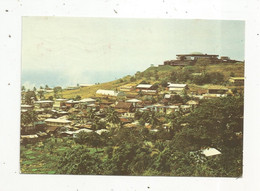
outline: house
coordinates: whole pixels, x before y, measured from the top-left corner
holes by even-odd
[[[221,56],[220,59],[222,62],[230,63],[234,63],[238,61],[237,60],[233,60],[229,58],[231,57],[225,56]]]
[[[214,98],[227,97],[227,94],[203,94],[203,99],[210,99]]]
[[[168,61],[164,61],[164,65],[177,66],[187,66],[191,65],[191,61],[187,61],[186,59],[186,61],[176,60],[166,60]]]
[[[47,93],[51,93],[55,91],[52,89],[45,89],[46,94]]]
[[[149,84],[138,84],[136,87],[136,91],[139,92],[141,92],[145,94],[156,94],[157,92],[157,91],[154,87],[153,85]]]
[[[33,106],[31,105],[21,105],[21,111],[23,112],[32,111],[33,110]]]
[[[169,106],[165,106],[166,110],[166,114],[170,114],[176,112],[177,112],[181,109],[179,109],[179,106],[175,105],[171,105]]]
[[[133,112],[134,108],[133,103],[128,102],[124,102],[120,101],[115,105],[115,110],[124,110],[126,114],[126,112]]]
[[[65,106],[69,108],[70,108],[74,107],[80,103],[80,101],[69,100],[65,102]]]
[[[127,113],[123,113],[121,116],[121,117],[128,118],[134,118],[135,117],[135,113],[133,111],[132,113],[128,112]]]
[[[223,61],[229,61],[231,59],[227,56],[222,56],[219,58]]]
[[[91,98],[87,98],[80,100],[80,103],[87,104],[85,105],[95,104],[96,100]]]
[[[46,125],[50,127],[61,127],[69,125],[73,122],[65,119],[57,118],[58,119],[50,118],[49,118],[45,120]]]
[[[133,103],[133,107],[135,107],[136,108],[138,103],[141,103],[143,101],[136,99],[132,99],[125,101],[128,103]]]
[[[132,93],[127,93],[126,96],[126,98],[131,99],[133,99],[137,97],[138,95],[138,93],[136,91],[135,93],[131,92]]]
[[[202,58],[206,58],[210,60],[215,62],[220,60],[218,59],[219,55],[209,54],[207,54],[198,53],[198,52],[196,53],[186,54],[180,54],[176,55],[176,60],[170,60],[164,61],[164,65],[177,66],[187,66],[195,63],[198,59]]]
[[[95,85],[93,84],[79,84],[79,86],[80,88],[85,87],[89,87]]]
[[[164,97],[164,99],[171,99],[172,95],[170,94],[165,94]]]
[[[95,111],[99,111],[100,107],[99,105],[93,104],[88,104],[90,105],[86,105],[86,107],[87,111],[91,111],[89,110]]]
[[[32,135],[21,135],[21,142],[24,143],[35,143],[37,141],[38,137],[38,135],[34,134]]]
[[[101,130],[96,130],[95,132],[100,135],[102,135],[102,133],[106,133],[110,131],[106,129],[99,129]]]
[[[181,105],[180,107],[181,111],[186,112],[187,112],[191,111],[192,107],[191,105]]]
[[[124,85],[126,86],[121,86],[120,89],[120,91],[127,92],[134,91],[135,90],[135,86],[129,85]]]
[[[36,127],[34,125],[30,124],[26,125],[22,125],[21,128],[21,134],[31,134],[36,132]]]
[[[182,60],[180,61],[189,60],[198,60],[200,58],[208,58],[214,60],[218,60],[219,55],[211,54],[194,53],[193,53],[191,54],[180,54],[176,55],[177,60]]]
[[[120,122],[124,125],[125,124],[132,123],[133,121],[133,119],[131,118],[119,117]]]
[[[212,86],[208,87],[208,92],[206,93],[211,94],[224,94],[228,93],[228,91],[229,89],[223,86]]]
[[[185,90],[189,88],[188,87],[187,84],[176,84],[168,83],[169,85],[168,84],[167,89],[173,93],[177,93],[177,94],[181,93]]]
[[[190,75],[195,76],[202,76],[202,73],[193,73]]]
[[[103,100],[102,101],[100,104],[100,109],[104,109],[110,107],[112,107],[110,106],[114,103],[109,101]]]
[[[200,103],[199,102],[194,100],[190,100],[186,102],[187,105],[196,106]]]
[[[243,86],[244,84],[244,77],[231,77],[229,80],[229,82],[233,85],[239,86]]]
[[[207,148],[202,150],[201,149],[201,154],[205,155],[207,157],[219,155],[221,154],[221,152],[214,148]]]
[[[79,89],[81,87],[77,86],[70,86],[63,89],[68,90],[72,90]]]
[[[39,101],[35,101],[34,104],[35,108],[52,108],[53,106],[53,104],[54,102],[50,100],[41,100]]]
[[[56,99],[54,102],[53,106],[55,109],[59,109],[66,106],[66,104],[65,104],[67,100],[68,99]]]
[[[125,95],[125,93],[121,91],[107,90],[100,89],[96,91],[96,95],[97,94],[104,96],[119,97],[124,97]]]
[[[229,89],[224,86],[215,86],[217,85],[208,87],[208,90],[206,94],[203,94],[203,98],[206,99],[217,98],[222,97],[226,97],[229,91]]]

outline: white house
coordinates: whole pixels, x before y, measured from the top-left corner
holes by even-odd
[[[52,118],[48,118],[50,119],[46,119],[45,122],[48,126],[62,127],[68,125],[72,124],[71,123],[71,121],[64,119],[59,119],[61,118],[56,119]]]
[[[177,93],[180,93],[187,88],[187,84],[176,84],[168,83],[169,85],[167,87],[169,91]]]
[[[97,101],[94,99],[90,98],[87,98],[80,100],[80,103],[89,104],[93,104]]]
[[[96,95],[97,94],[105,96],[111,96],[116,97],[125,96],[125,93],[120,91],[118,92],[119,91],[110,90],[106,90],[100,89],[96,91]]]

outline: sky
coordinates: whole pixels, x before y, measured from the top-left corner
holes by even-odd
[[[156,65],[162,64],[166,60],[172,60],[176,58],[176,54],[183,54],[197,52],[212,54],[217,54],[221,56],[228,56],[232,59],[240,60],[244,60],[245,26],[244,21],[204,20],[162,19],[91,18],[67,17],[23,17],[22,22],[22,84],[29,88],[49,85],[50,87],[59,86],[74,86],[78,83],[92,84],[115,80],[128,75],[133,75],[138,71],[142,71],[149,67],[151,64]]]

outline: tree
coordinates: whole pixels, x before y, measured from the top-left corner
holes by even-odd
[[[38,117],[36,113],[33,111],[28,111],[24,113],[21,113],[21,124],[24,125],[28,125],[30,124],[34,126],[34,123],[38,121]]]
[[[109,123],[110,121],[113,125],[117,125],[118,128],[120,124],[120,120],[118,116],[116,111],[111,108],[109,108],[107,115],[107,119]]]
[[[24,91],[26,90],[25,86],[22,86],[21,90]]]
[[[218,72],[214,72],[210,73],[207,73],[205,77],[209,79],[210,82],[208,83],[217,84],[221,84],[224,80],[224,75],[222,73]]]
[[[36,95],[34,91],[27,91],[25,95],[25,103],[31,105],[33,102],[34,99],[36,102],[37,98]]]
[[[55,86],[53,90],[54,92],[54,97],[57,98],[58,98],[62,95],[60,95],[62,91],[62,87],[58,86],[56,88]]]
[[[179,103],[183,103],[183,98],[182,100],[181,96],[176,94],[176,95],[171,96],[170,101],[170,102],[174,104]]]
[[[191,113],[190,115],[182,117],[178,120],[175,127],[180,130],[176,132],[174,140],[176,145],[178,145],[183,149],[187,150],[204,147],[206,146],[219,148],[220,149],[237,147],[242,149],[242,139],[239,139],[235,134],[239,132],[243,132],[243,97],[228,97],[226,98],[221,98],[210,100],[204,102]],[[181,124],[186,124],[183,128]]]
[[[79,175],[88,174],[98,175],[103,173],[103,169],[101,167],[101,161],[97,154],[94,153],[90,154],[90,151],[86,148],[82,146],[77,146],[76,148],[72,148],[67,151],[64,155],[60,157],[57,167],[57,172],[61,174],[75,174]]]
[[[103,145],[101,137],[95,132],[91,132],[89,133],[87,132],[82,131],[78,133],[75,140],[76,143],[82,144],[84,145],[85,144],[92,147],[95,147],[96,149],[102,145]]]
[[[154,72],[155,81],[156,80],[160,79],[159,78],[158,71],[158,69],[155,69]]]
[[[41,100],[44,99],[44,92],[43,91],[39,91],[38,93],[39,97]]]
[[[149,116],[148,121],[152,126],[152,128],[154,128],[160,124],[160,122],[157,117],[155,112],[153,111],[152,111]]]
[[[136,81],[135,77],[132,76],[130,79],[131,83],[132,82]]]
[[[76,102],[77,101],[81,100],[81,96],[77,95],[75,98]]]
[[[230,75],[230,77],[235,77],[235,73],[233,72],[231,72]]]
[[[168,80],[165,79],[161,81],[160,84],[162,87],[167,87],[168,85]]]

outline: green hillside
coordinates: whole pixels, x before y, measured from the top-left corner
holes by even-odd
[[[94,97],[95,93],[98,89],[119,90],[121,86],[128,85],[136,85],[140,83],[140,82],[144,82],[153,84],[158,83],[159,85],[169,81],[179,83],[185,83],[189,84],[192,88],[203,88],[210,84],[226,85],[227,81],[230,77],[244,77],[244,62],[238,62],[236,63],[225,63],[213,64],[197,63],[192,66],[172,66],[166,65],[155,67],[148,67],[145,71],[141,72],[137,71],[135,75],[131,76],[130,75],[114,81],[103,83],[96,85],[88,87],[82,87],[78,89],[72,90],[63,90],[61,94],[62,98],[75,98],[78,94],[81,98]],[[212,77],[211,81],[201,82],[198,81],[200,77],[193,76],[197,74]],[[46,98],[53,95],[53,93],[49,93],[45,95]],[[214,77],[216,80],[214,81]],[[219,80],[216,78],[220,78]]]

